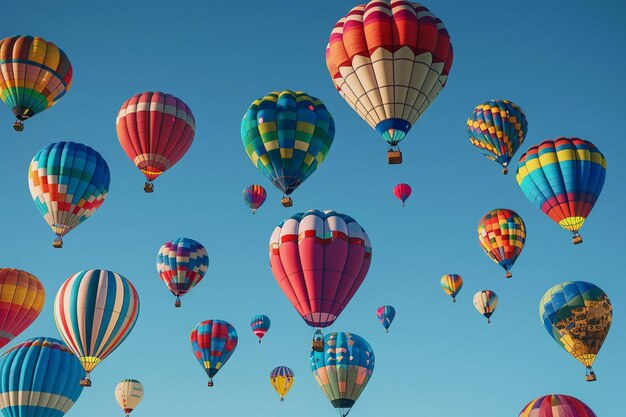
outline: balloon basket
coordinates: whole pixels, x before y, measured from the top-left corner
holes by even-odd
[[[261,339],[259,339],[258,341],[259,345],[261,343]]]
[[[590,369],[589,369],[587,373],[585,378],[587,382],[592,382],[597,380],[595,379],[597,379],[594,371]]]
[[[90,379],[85,378],[80,380],[80,386],[85,387],[91,387],[92,384]]]
[[[147,193],[152,193],[154,190],[154,185],[152,183],[148,182],[147,181],[144,185],[144,191]]]
[[[181,306],[181,301],[178,297],[175,302],[175,306],[176,308],[180,308]]]
[[[281,396],[280,401],[283,402],[284,400],[283,396],[282,398]]]
[[[13,127],[15,131],[20,131],[20,132],[24,130],[24,126],[22,122],[18,120],[19,121],[14,122]]]
[[[575,235],[572,240],[574,245],[575,245],[579,244],[583,242],[582,237],[579,235]]]
[[[312,343],[312,350],[316,352],[323,352],[323,340],[313,340]]]
[[[63,242],[61,238],[58,238],[53,241],[52,246],[55,248],[62,248],[63,246]]]
[[[288,196],[284,196],[281,200],[281,204],[285,207],[291,207],[293,206],[293,202],[291,198]]]
[[[503,171],[502,169],[503,175],[507,175],[508,173],[508,167],[503,167]]]
[[[402,164],[402,155],[401,151],[397,150],[389,150],[388,153],[388,164]]]
[[[487,318],[487,323],[490,324],[491,323],[490,318]]]
[[[505,276],[506,278],[510,278],[512,277],[512,273],[511,272],[507,270]]]
[[[207,386],[209,387],[213,387],[214,385],[214,384],[211,378],[208,382]]]
[[[453,304],[454,303],[456,303],[456,299],[454,296],[452,299]]]

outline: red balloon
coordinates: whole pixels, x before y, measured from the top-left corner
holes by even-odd
[[[298,213],[283,221],[274,231],[270,239],[270,264],[274,277],[287,297],[308,325],[315,327],[327,327],[333,323],[354,295],[365,278],[370,266],[372,251],[368,236],[358,223],[349,216],[331,211],[310,210],[305,213]]]
[[[117,116],[116,127],[119,141],[127,155],[146,177],[149,183],[155,179],[178,162],[191,146],[195,132],[195,119],[189,107],[181,100],[172,95],[159,92],[145,92],[133,96],[124,102]]]
[[[412,191],[411,187],[407,184],[403,183],[401,183],[395,186],[393,191],[395,196],[402,202],[403,208],[405,202],[409,197],[410,196]]]

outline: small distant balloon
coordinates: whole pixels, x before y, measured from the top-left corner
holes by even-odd
[[[386,330],[387,334],[389,328],[395,317],[396,312],[394,307],[389,305],[385,305],[378,308],[376,312],[379,321],[383,326]]]
[[[459,292],[462,288],[463,284],[463,280],[461,276],[457,274],[447,274],[442,276],[440,283],[444,292],[452,297],[452,301],[456,303],[456,297]]]
[[[270,328],[271,322],[269,317],[265,315],[255,315],[252,319],[250,323],[251,328],[254,335],[258,337],[258,342],[261,343],[261,340]]]
[[[473,298],[473,302],[475,307],[483,316],[487,318],[487,323],[490,323],[490,318],[495,310],[498,304],[498,297],[494,291],[488,290],[483,290],[476,293]]]
[[[289,367],[284,366],[280,366],[273,369],[270,374],[270,382],[280,397],[280,401],[284,401],[284,397],[291,388],[294,382],[295,376],[293,372]]]
[[[127,417],[129,416],[132,411],[136,408],[143,398],[144,394],[144,389],[142,384],[138,381],[134,379],[125,379],[118,383],[115,389],[115,398]]]
[[[397,199],[398,199],[402,202],[402,206],[404,207],[406,201],[409,197],[411,195],[412,191],[411,187],[408,184],[402,183],[395,185],[393,192]]]
[[[526,230],[525,225],[522,219],[515,211],[508,209],[493,209],[482,217],[478,225],[478,239],[481,246],[487,255],[496,263],[506,270],[505,277],[512,278],[511,268],[521,253],[526,239]]]
[[[255,214],[257,209],[261,207],[265,201],[267,196],[265,188],[259,185],[254,184],[247,187],[243,190],[243,197],[245,202],[252,211],[253,214]]]

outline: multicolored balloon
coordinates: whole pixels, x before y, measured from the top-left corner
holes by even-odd
[[[195,120],[190,108],[180,99],[172,95],[160,92],[144,92],[131,97],[123,103],[118,113],[116,121],[117,136],[124,151],[129,158],[146,177],[144,188],[145,192],[153,192],[152,182],[181,159],[191,146],[195,133]]]
[[[524,113],[520,107],[508,100],[491,100],[477,106],[467,120],[467,129],[470,142],[489,159],[494,161],[503,166],[503,174],[507,174],[510,160],[523,142],[527,133],[527,121]]]
[[[389,305],[383,305],[377,309],[376,313],[379,321],[383,326],[386,330],[387,334],[389,328],[395,317],[396,312],[394,307]]]
[[[247,187],[243,190],[243,197],[245,202],[251,209],[253,214],[255,214],[257,209],[262,205],[266,199],[266,192],[265,188],[259,185],[254,184]]]
[[[258,342],[261,343],[261,340],[270,328],[271,322],[268,316],[264,315],[255,315],[252,319],[250,323],[251,328],[254,335],[258,337]]]
[[[403,208],[405,206],[405,202],[409,197],[411,195],[412,191],[411,187],[408,184],[402,183],[395,185],[393,192],[397,199],[399,199],[402,203]]]
[[[0,411],[4,417],[62,417],[70,410],[81,394],[83,389],[79,382],[85,374],[80,362],[62,341],[53,338],[43,337],[37,337],[28,340],[10,349],[0,357]]]
[[[40,313],[43,307],[45,299],[45,291],[41,282],[33,275],[23,270],[11,268],[0,268],[0,348],[2,348],[33,323]]]
[[[370,266],[372,251],[369,239],[363,228],[352,217],[329,210],[310,210],[304,213],[297,213],[279,224],[270,237],[269,248],[270,265],[275,279],[294,307],[309,326],[324,328],[331,325],[349,302],[365,278]]]
[[[444,292],[452,297],[452,301],[456,303],[456,296],[462,288],[463,284],[463,281],[461,276],[457,274],[447,274],[442,276],[440,283]]]
[[[483,290],[476,293],[473,298],[473,302],[475,307],[483,316],[487,318],[487,323],[490,323],[490,318],[496,308],[498,304],[498,297],[494,291],[488,290]]]
[[[73,74],[72,66],[65,52],[52,43],[41,37],[18,35],[0,40],[0,97],[11,110],[17,119],[13,126],[16,131],[22,131],[24,121],[50,107],[60,100],[71,87]]]
[[[584,403],[576,398],[566,395],[556,394],[539,397],[528,403],[520,413],[518,417],[597,417],[595,413]]]
[[[80,381],[82,386],[91,386],[90,374],[97,365],[117,348],[128,337],[136,322],[139,311],[139,300],[137,292],[129,280],[117,273],[107,270],[93,269],[78,272],[66,280],[57,293],[54,304],[54,317],[58,330],[69,347],[79,359],[86,372],[86,377]]]
[[[341,417],[345,417],[349,412],[363,391],[370,379],[374,369],[375,361],[374,353],[368,342],[356,334],[340,332],[334,332],[324,336],[324,347],[323,352],[311,351],[310,358],[311,369],[318,384],[328,399]]]
[[[290,207],[292,202],[289,196],[296,189],[313,173],[326,157],[332,144],[335,132],[334,120],[322,102],[318,99],[300,91],[293,92],[285,90],[281,92],[273,92],[253,102],[244,115],[241,125],[241,135],[243,144],[252,164],[260,170],[284,195],[282,203],[285,207]]]
[[[526,230],[525,225],[522,219],[515,211],[508,209],[494,209],[483,216],[479,222],[478,227],[478,239],[481,246],[487,255],[496,263],[506,270],[505,278],[512,278],[510,270],[523,249],[526,237]]]
[[[238,338],[236,330],[230,323],[220,320],[205,320],[194,327],[190,335],[190,339],[192,350],[196,358],[209,377],[208,387],[213,387],[213,378],[232,355],[237,345]]]
[[[539,307],[540,318],[551,337],[566,351],[586,367],[586,381],[595,381],[596,377],[592,366],[610,328],[612,320],[612,305],[607,295],[598,287],[591,283],[580,281],[559,283],[548,290],[541,299]]]
[[[356,6],[344,17],[339,20],[332,30],[326,52],[326,63],[334,84],[341,96],[389,145],[388,163],[402,163],[401,153],[396,147],[436,97],[446,84],[453,59],[453,53],[450,37],[442,21],[435,16],[423,5],[405,0],[385,1],[373,0],[368,3]]]
[[[28,180],[30,192],[37,208],[46,221],[57,236],[53,243],[54,247],[61,248],[63,243],[62,238],[64,236],[89,217],[102,205],[108,193],[110,182],[110,173],[108,165],[99,153],[90,147],[79,143],[71,142],[59,142],[45,146],[35,155],[30,164],[28,175]]]
[[[291,388],[294,382],[295,376],[293,372],[289,367],[284,366],[280,366],[273,369],[270,374],[270,382],[280,397],[280,401],[284,401],[284,397]]]
[[[142,384],[138,381],[134,379],[124,379],[118,383],[115,389],[115,398],[127,417],[129,416],[132,411],[136,408],[143,398],[144,394],[144,389]]]
[[[538,145],[532,146],[520,159],[516,175],[516,179],[522,191],[530,201],[564,229],[572,232],[574,245],[582,242],[579,231],[592,209],[598,198],[603,187],[606,175],[606,161],[602,153],[590,142],[577,138],[567,138],[561,137],[554,140],[547,140]]]
[[[207,252],[203,245],[193,239],[185,238],[177,238],[163,244],[158,253],[156,263],[156,267],[161,279],[176,298],[175,303],[175,307],[181,307],[180,297],[186,294],[198,283],[202,280],[208,269],[209,261]]]

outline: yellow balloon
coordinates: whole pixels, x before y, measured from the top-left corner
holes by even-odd
[[[274,368],[270,374],[270,381],[275,390],[280,396],[280,400],[283,401],[284,397],[291,388],[294,382],[294,375],[293,371],[289,368],[285,366],[280,366],[275,368]]]

